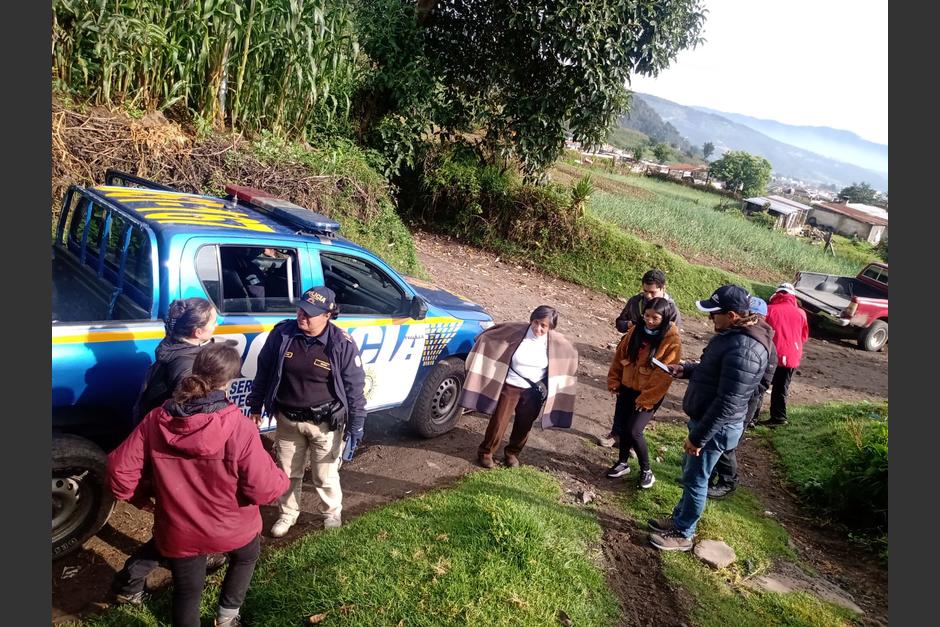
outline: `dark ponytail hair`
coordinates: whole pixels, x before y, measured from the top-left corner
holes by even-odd
[[[239,352],[234,348],[226,343],[212,343],[199,351],[194,361],[191,374],[182,380],[173,394],[173,399],[179,404],[185,404],[195,399],[205,397],[212,391],[218,389],[240,375],[241,367],[241,360]]]
[[[644,333],[645,321],[641,318],[635,326],[626,350],[626,356],[629,362],[633,363],[637,362],[641,345],[645,339],[648,343],[650,360],[656,353],[661,342],[671,323],[675,321],[677,316],[676,308],[673,302],[664,298],[657,297],[646,301],[643,312],[651,309],[662,316],[662,321],[659,328],[659,333],[652,335]]]
[[[175,300],[170,303],[165,322],[166,336],[174,338],[191,338],[197,329],[206,326],[209,322],[211,313],[214,307],[210,301],[199,297]]]
[[[556,329],[558,318],[558,314],[555,308],[547,305],[540,305],[534,310],[532,312],[530,316],[530,322],[534,322],[535,320],[548,319],[550,329]]]

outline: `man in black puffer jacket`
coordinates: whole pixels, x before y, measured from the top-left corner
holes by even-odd
[[[716,290],[709,299],[697,302],[698,309],[708,313],[717,334],[707,345],[698,364],[685,363],[669,367],[675,377],[691,379],[683,400],[683,410],[690,418],[688,425],[689,435],[684,443],[683,494],[671,517],[650,521],[652,545],[664,550],[691,551],[696,526],[706,504],[709,476],[723,451],[735,448],[743,432],[749,403],[767,367],[772,331],[759,317],[750,313],[748,292],[737,285],[724,285]]]
[[[722,499],[736,489],[738,481],[736,453],[734,448],[723,452],[714,468],[710,481],[712,485],[708,490],[708,499]],[[769,345],[769,357],[767,367],[762,378],[749,402],[746,419],[744,425],[746,429],[752,426],[760,410],[764,394],[771,386],[777,362],[777,354],[772,341]],[[750,300],[750,312],[760,317],[761,323],[766,325],[767,303],[762,299],[752,296]],[[770,328],[772,338],[774,331]]]

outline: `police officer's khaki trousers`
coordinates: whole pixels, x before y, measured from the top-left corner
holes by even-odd
[[[280,517],[295,523],[300,513],[302,482],[308,454],[311,462],[313,483],[320,500],[319,511],[327,517],[339,516],[342,509],[342,495],[338,473],[342,442],[342,430],[329,431],[327,423],[295,422],[287,419],[278,411],[274,448],[278,464],[290,479],[290,488],[279,500]]]

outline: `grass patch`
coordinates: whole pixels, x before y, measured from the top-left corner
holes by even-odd
[[[702,627],[732,625],[780,625],[795,626],[844,625],[851,620],[851,612],[804,593],[782,595],[752,591],[736,585],[744,578],[764,572],[779,560],[796,561],[796,556],[789,546],[787,533],[774,519],[763,514],[763,509],[755,496],[744,488],[738,488],[732,495],[720,501],[709,501],[697,529],[698,538],[723,540],[735,550],[738,560],[726,569],[715,572],[690,553],[662,553],[662,560],[665,577],[686,591],[695,602],[691,617]],[[646,432],[657,483],[652,490],[638,490],[632,481],[625,482],[626,490],[620,502],[628,514],[644,526],[647,518],[668,515],[680,498],[682,490],[675,480],[681,474],[682,444],[687,434],[686,427],[665,423],[655,423]]]
[[[736,283],[766,299],[772,294],[774,286],[754,281],[717,268],[694,264],[660,246],[646,242],[614,226],[587,214],[582,220],[588,234],[586,238],[573,242],[570,250],[562,251],[525,247],[502,238],[493,237],[476,239],[473,243],[494,251],[509,259],[532,262],[545,272],[615,297],[628,298],[639,291],[640,278],[651,266],[663,269],[668,275],[668,291],[684,314],[701,316],[693,302],[706,297],[716,288],[725,283]]]
[[[852,538],[881,551],[884,558],[887,554],[888,462],[888,409],[886,403],[863,403],[830,403],[823,405],[795,407],[788,411],[788,425],[780,430],[759,429],[776,450],[788,481],[800,492],[805,502],[821,514],[834,518],[848,526]]]
[[[322,625],[434,625],[457,624],[490,625],[556,625],[558,610],[566,612],[576,625],[612,625],[617,619],[617,602],[605,584],[604,574],[591,557],[601,536],[599,524],[587,511],[559,504],[561,489],[553,478],[528,467],[471,473],[451,488],[394,503],[364,515],[335,532],[312,533],[290,546],[263,555],[242,613],[255,625],[304,625],[310,615],[325,614]],[[155,625],[169,620],[169,600],[164,597],[143,609],[116,608],[84,625]],[[211,615],[218,588],[216,580],[204,595],[204,618]]]
[[[607,173],[578,168],[598,179],[603,178],[635,189],[637,193],[614,193],[598,192],[591,198],[590,211],[599,218],[618,226],[649,241],[668,246],[685,257],[705,256],[749,276],[774,280],[791,280],[795,272],[802,270],[854,276],[865,264],[880,258],[874,250],[847,243],[837,244],[837,257],[823,253],[822,245],[762,227],[734,212],[716,211],[719,206],[738,207],[740,203],[717,194],[641,175]]]

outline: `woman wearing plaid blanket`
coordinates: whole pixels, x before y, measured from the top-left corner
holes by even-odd
[[[511,467],[519,466],[518,456],[536,419],[540,419],[542,427],[570,427],[573,420],[578,352],[569,341],[556,329],[559,314],[553,307],[541,305],[532,312],[529,322],[512,322],[499,324],[480,334],[466,361],[467,376],[459,404],[466,409],[491,415],[484,439],[478,450],[478,461],[485,468],[495,467],[493,453],[500,443],[510,421],[515,418],[508,445],[504,448],[505,465]]]

